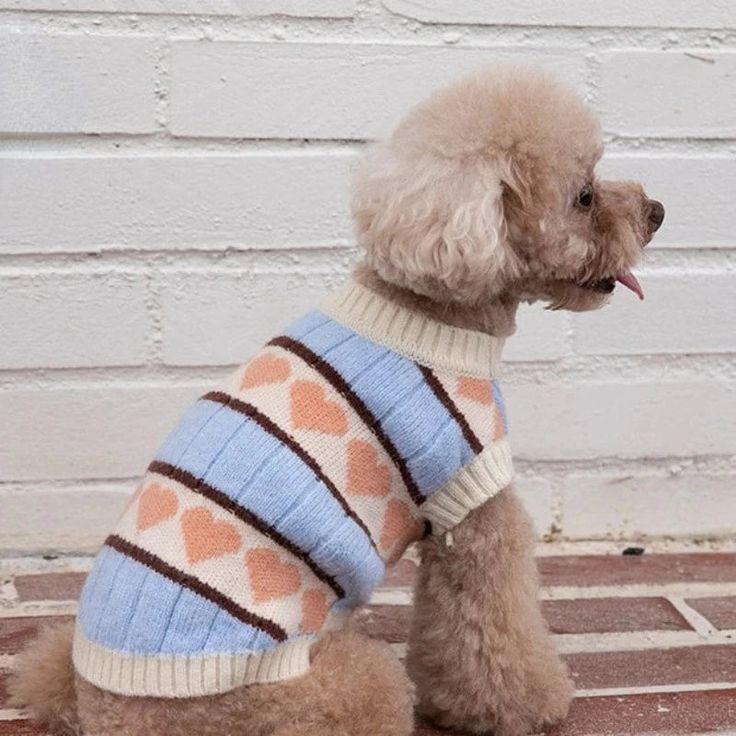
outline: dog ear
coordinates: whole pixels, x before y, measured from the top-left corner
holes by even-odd
[[[499,292],[506,277],[514,271],[514,256],[507,242],[507,231],[503,210],[503,188],[499,174],[490,163],[479,158],[475,162],[449,160],[433,154],[402,155],[385,145],[376,148],[366,157],[355,178],[352,211],[359,244],[365,249],[367,262],[387,281],[438,300],[472,302]]]

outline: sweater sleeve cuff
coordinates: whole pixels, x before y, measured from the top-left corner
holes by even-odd
[[[432,533],[436,535],[444,533],[458,524],[471,512],[511,483],[514,474],[509,442],[504,438],[486,447],[474,460],[463,468],[443,487],[434,494],[422,507],[423,515],[432,524]]]

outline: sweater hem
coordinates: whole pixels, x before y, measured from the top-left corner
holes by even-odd
[[[510,445],[506,437],[489,445],[471,462],[463,468],[443,487],[428,499],[422,507],[423,516],[432,524],[432,533],[436,535],[447,532],[462,521],[469,513],[480,506],[510,484],[514,476]]]
[[[483,378],[495,377],[498,371],[505,340],[480,332],[452,326],[433,320],[418,312],[398,304],[352,280],[328,299],[321,309],[328,316],[373,341],[431,368],[443,369]]]
[[[108,649],[87,639],[77,626],[73,649],[73,660],[76,671],[82,678],[101,689],[121,695],[175,698],[204,696],[227,692],[240,686],[275,682],[301,676],[308,671],[310,665],[309,654],[314,638],[302,638],[282,644],[263,652],[255,652],[189,655],[129,653]]]

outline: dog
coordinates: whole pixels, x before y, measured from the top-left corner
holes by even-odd
[[[594,172],[603,151],[599,122],[575,93],[540,69],[499,67],[484,70],[432,95],[412,110],[387,141],[370,149],[355,175],[352,212],[362,257],[349,284],[323,307],[274,339],[220,389],[204,396],[166,442],[99,556],[83,593],[78,623],[47,630],[19,657],[10,693],[40,721],[68,734],[173,736],[187,734],[406,736],[412,732],[414,712],[443,727],[508,736],[530,733],[564,718],[574,690],[539,611],[532,525],[514,492],[503,402],[496,378],[503,341],[514,332],[519,303],[542,301],[551,309],[592,310],[604,306],[618,283],[644,298],[633,269],[664,218],[664,207],[635,183],[601,181]],[[405,670],[385,645],[365,638],[351,622],[350,611],[368,598],[384,571],[412,541],[418,541],[421,559]]]

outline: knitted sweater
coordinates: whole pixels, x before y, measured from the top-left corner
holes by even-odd
[[[129,695],[185,697],[223,692],[244,684],[275,681],[304,674],[309,666],[309,647],[319,633],[338,626],[348,611],[367,601],[390,563],[425,532],[443,533],[508,484],[513,476],[502,399],[494,378],[503,340],[442,324],[400,306],[355,283],[350,283],[321,310],[310,313],[268,344],[230,378],[223,387],[200,398],[168,437],[98,556],[82,593],[74,646],[74,663],[80,675],[102,689]]]

